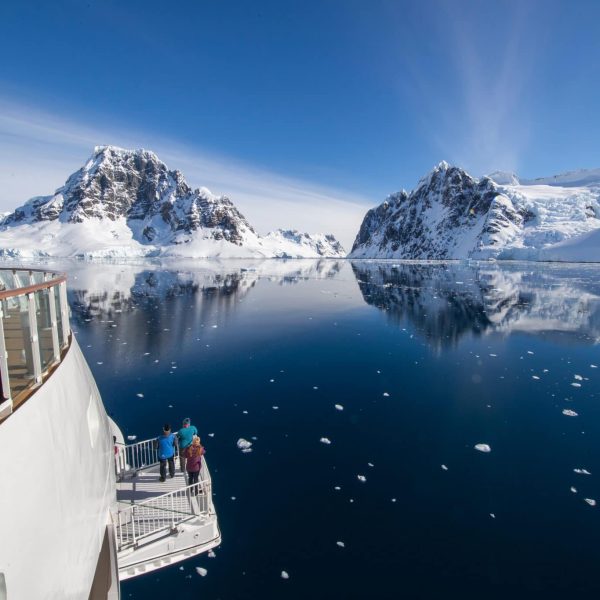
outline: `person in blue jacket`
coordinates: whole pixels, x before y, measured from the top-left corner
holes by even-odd
[[[181,472],[186,473],[186,451],[192,444],[193,438],[198,435],[197,428],[191,424],[191,419],[187,418],[183,419],[183,427],[178,431],[177,435],[179,450],[179,456]]]
[[[176,437],[171,431],[171,428],[169,424],[164,425],[162,435],[157,438],[156,442],[158,450],[158,456],[160,463],[160,481],[163,482],[166,480],[166,467],[168,462],[170,478],[173,478],[175,474],[175,460]]]

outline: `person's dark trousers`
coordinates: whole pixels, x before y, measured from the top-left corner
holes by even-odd
[[[190,486],[198,483],[199,473],[200,472],[188,472],[188,485]],[[194,495],[198,495],[198,486],[196,485],[196,486],[197,487],[193,488]]]
[[[174,457],[172,457],[168,459],[160,459],[160,479],[165,481],[166,477],[166,467],[168,461],[169,467],[169,474],[172,479],[175,474],[175,466]]]

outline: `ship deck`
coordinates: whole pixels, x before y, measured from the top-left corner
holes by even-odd
[[[136,476],[128,476],[117,482],[117,502],[121,507],[140,502],[171,492],[178,490],[187,486],[187,479],[183,473],[179,469],[178,459],[176,459],[176,473],[174,478],[170,478],[168,474],[165,482],[160,482],[159,465],[154,465],[137,471]]]
[[[210,474],[204,459],[197,486],[187,486],[187,479],[180,469],[176,458],[176,472],[173,478],[167,477],[164,483],[160,481],[159,465],[154,462],[131,470],[131,466],[143,453],[129,452],[128,469],[122,472],[117,485],[116,496],[117,502],[114,518],[116,530],[120,580],[123,580],[189,558],[219,545],[221,537],[212,500],[212,488]],[[137,447],[147,447],[149,441],[138,443]]]

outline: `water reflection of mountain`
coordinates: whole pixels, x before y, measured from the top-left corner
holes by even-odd
[[[477,335],[497,331],[512,333],[517,331],[558,337],[563,340],[596,343],[600,341],[600,271],[592,266],[574,266],[473,264],[396,264],[356,261],[352,266],[364,299],[368,303],[386,312],[391,320],[399,324],[408,321],[423,335],[439,347],[450,346],[467,334]]]

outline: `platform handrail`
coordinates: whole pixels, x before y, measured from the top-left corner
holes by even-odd
[[[116,451],[115,455],[117,479],[121,479],[127,475],[133,475],[142,469],[151,467],[159,463],[158,451],[158,447],[156,442],[157,438],[152,438],[129,444],[116,442]]]
[[[118,552],[133,547],[137,547],[145,538],[154,537],[162,532],[169,533],[174,531],[178,525],[196,518],[206,518],[214,512],[211,496],[212,487],[210,477],[201,480],[196,484],[192,484],[117,510],[115,521],[116,539]]]

